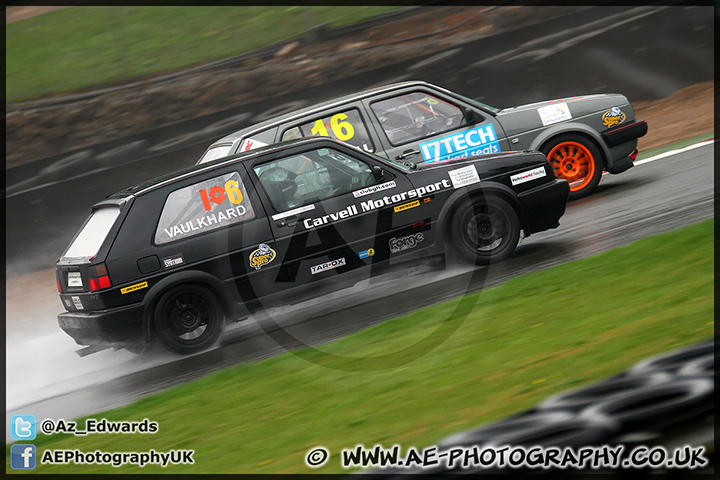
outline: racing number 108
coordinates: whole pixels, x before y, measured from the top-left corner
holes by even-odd
[[[230,180],[225,183],[225,188],[216,185],[211,188],[209,194],[206,189],[202,189],[199,191],[205,210],[207,211],[211,210],[212,206],[209,202],[213,202],[219,205],[223,203],[226,197],[234,204],[240,204],[243,200],[243,196],[241,191],[238,187],[238,182],[234,180]]]
[[[338,140],[345,141],[351,139],[354,135],[354,128],[348,121],[342,121],[349,117],[343,113],[339,113],[332,116],[330,120],[330,125],[334,135]],[[329,137],[329,134],[325,125],[322,119],[317,119],[311,131],[313,136],[318,135]]]

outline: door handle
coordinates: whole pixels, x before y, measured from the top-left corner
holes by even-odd
[[[292,215],[294,216],[287,217],[283,219],[279,222],[277,224],[278,227],[294,227],[298,222],[298,218],[296,215]]]
[[[419,154],[421,152],[418,150],[406,150],[401,154],[395,157],[398,161],[399,160]]]

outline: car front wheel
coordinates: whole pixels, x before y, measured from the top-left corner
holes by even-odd
[[[221,307],[214,294],[206,288],[199,285],[188,284],[175,287],[166,292],[159,301],[155,309],[154,320],[155,333],[161,344],[167,349],[173,352],[183,354],[189,354],[201,351],[210,347],[217,341],[221,334],[224,326],[224,315]]]
[[[483,199],[473,199],[465,201],[456,211],[453,217],[451,227],[451,234],[453,242],[459,254],[464,258],[472,262],[485,265],[498,262],[509,256],[515,249],[519,240],[520,224],[516,211],[505,200],[494,197],[487,197]]]

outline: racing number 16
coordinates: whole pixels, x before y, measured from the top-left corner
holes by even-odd
[[[240,204],[243,200],[243,196],[241,191],[238,187],[238,182],[234,180],[230,180],[225,183],[225,188],[216,185],[211,188],[209,194],[205,189],[201,189],[199,192],[206,211],[211,210],[212,207],[210,203],[211,201],[219,205],[223,203],[227,195],[231,203],[236,204]]]
[[[339,113],[332,116],[330,120],[330,125],[334,135],[338,140],[345,141],[350,140],[354,135],[354,128],[348,121],[342,121],[349,117],[343,113]],[[318,119],[315,123],[311,131],[312,135],[330,136],[322,119]]]

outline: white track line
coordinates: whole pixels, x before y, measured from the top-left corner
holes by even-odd
[[[636,166],[651,162],[670,156],[685,152],[690,150],[708,145],[714,143],[714,138],[709,140],[705,141],[682,148],[675,150],[668,151],[649,158],[634,162],[635,167]]]

